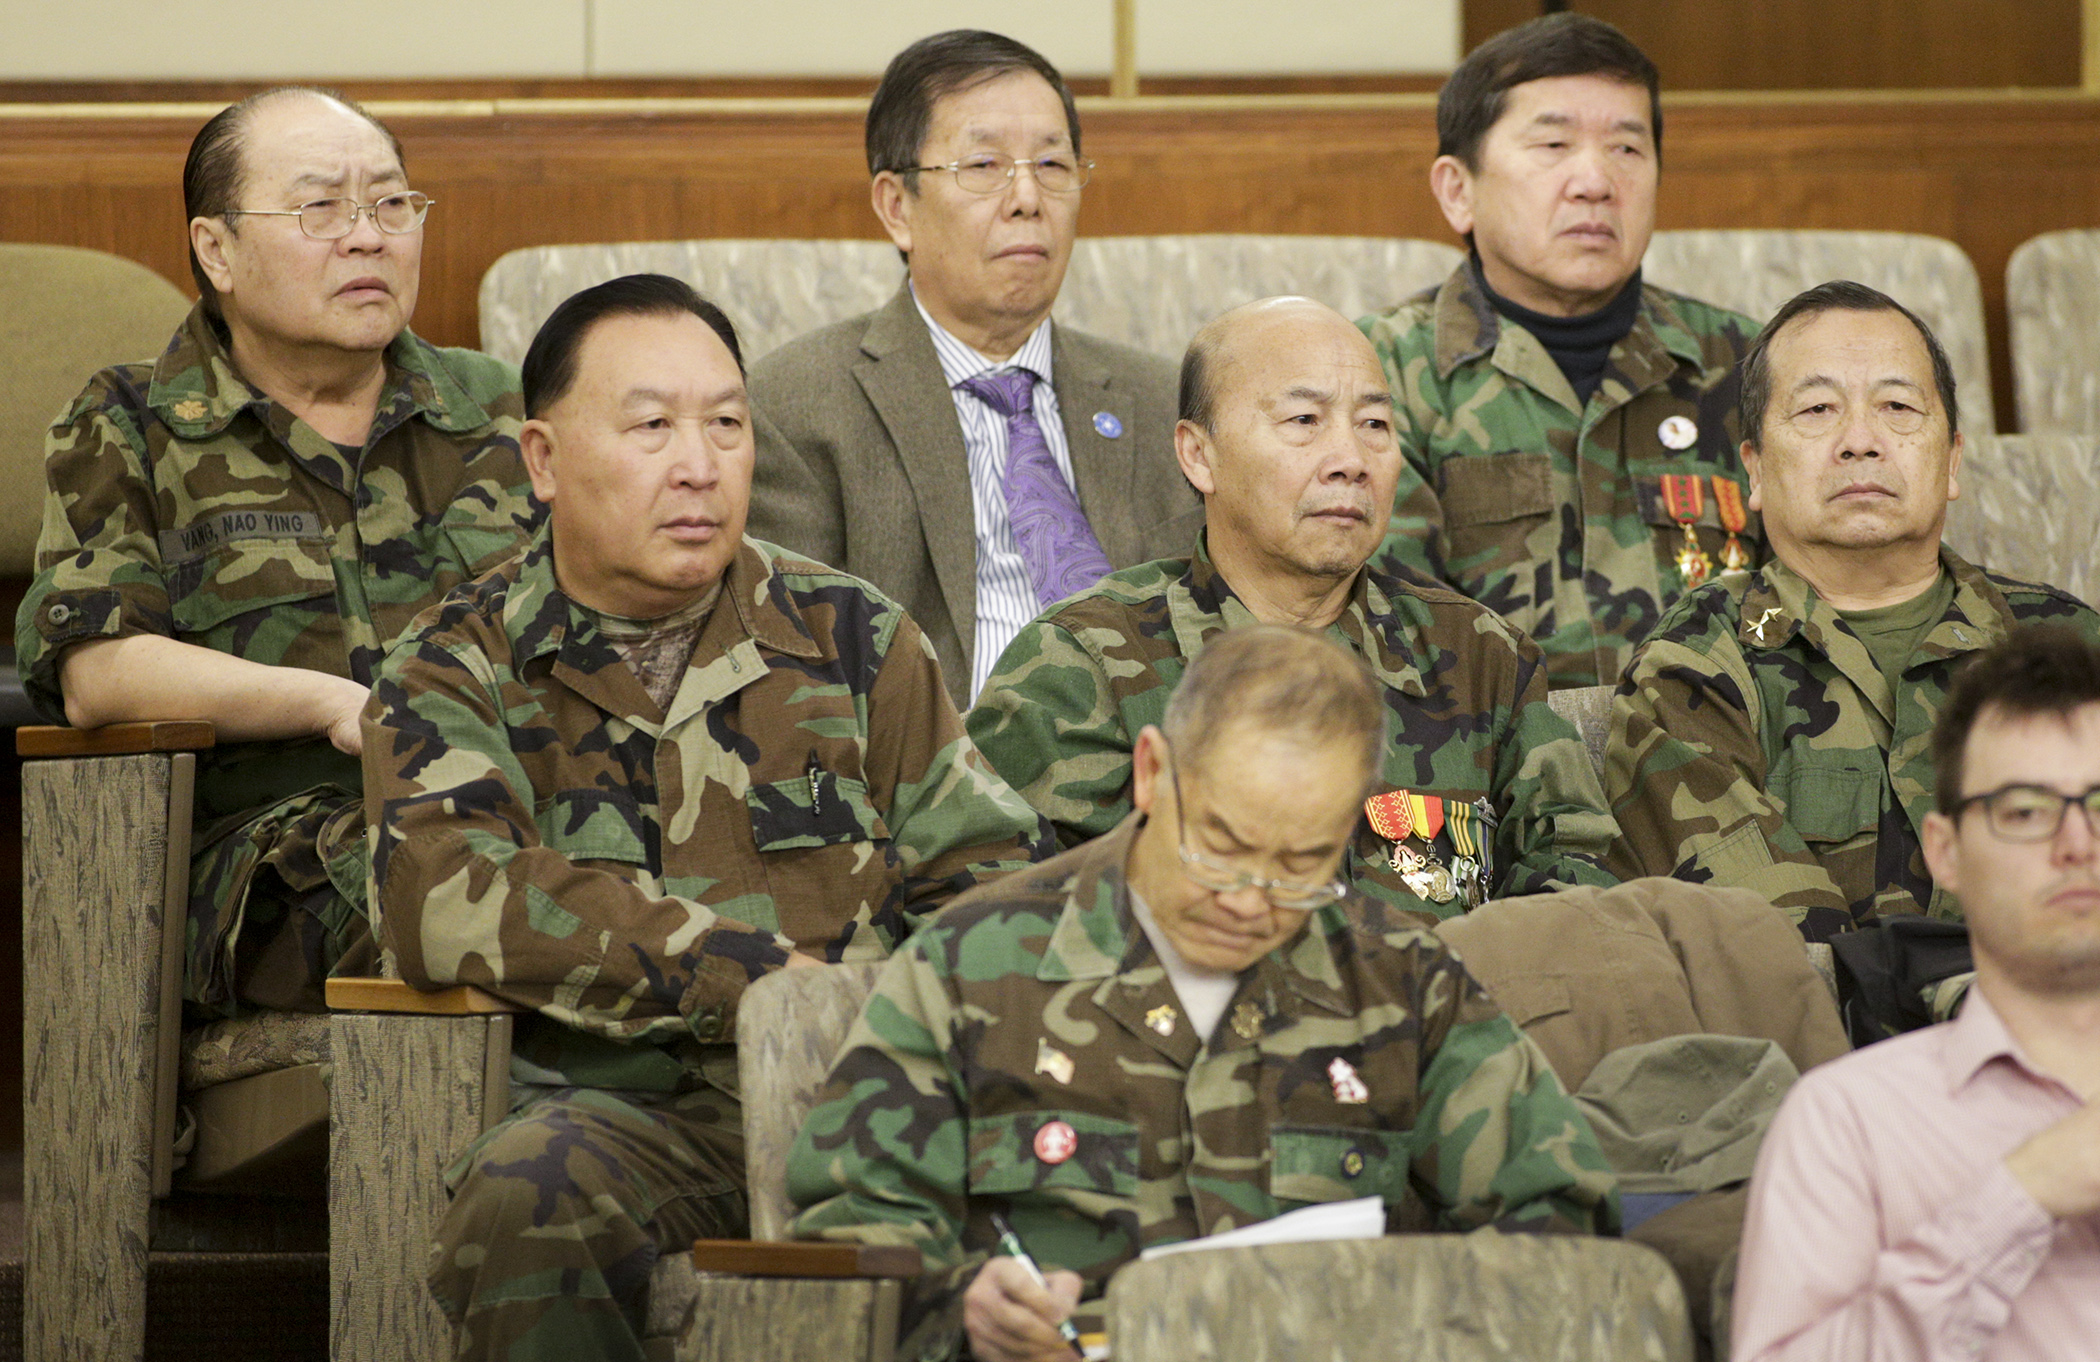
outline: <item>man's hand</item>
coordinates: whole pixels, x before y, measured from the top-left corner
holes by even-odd
[[[2100,1101],[2089,1101],[2079,1110],[2037,1133],[2006,1158],[2006,1167],[2046,1212],[2060,1220],[2100,1214]]]
[[[1071,1362],[1076,1353],[1057,1331],[1056,1324],[1068,1317],[1078,1300],[1083,1282],[1077,1273],[1060,1270],[1046,1273],[1047,1291],[1037,1286],[1026,1270],[1011,1257],[995,1256],[980,1270],[965,1293],[965,1327],[973,1353],[980,1362]]]
[[[370,689],[351,680],[316,672],[308,672],[314,681],[318,728],[338,750],[348,755],[359,756],[362,750],[360,716],[370,696]]]

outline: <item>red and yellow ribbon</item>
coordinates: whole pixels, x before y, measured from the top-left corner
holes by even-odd
[[[1675,557],[1675,563],[1687,589],[1695,587],[1706,581],[1712,573],[1713,564],[1698,543],[1694,527],[1704,511],[1704,478],[1695,474],[1666,474],[1660,476],[1660,487],[1666,510],[1682,528],[1684,540]]]

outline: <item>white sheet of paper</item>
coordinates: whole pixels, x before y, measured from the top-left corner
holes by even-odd
[[[1385,1232],[1385,1209],[1382,1199],[1374,1196],[1312,1206],[1223,1233],[1145,1249],[1140,1254],[1142,1261],[1187,1251],[1283,1243],[1378,1238]]]

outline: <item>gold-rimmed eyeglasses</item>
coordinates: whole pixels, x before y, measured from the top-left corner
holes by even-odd
[[[368,216],[381,231],[393,235],[404,235],[421,227],[434,200],[419,192],[405,191],[385,196],[370,204],[362,204],[351,198],[340,197],[312,201],[290,210],[226,210],[219,215],[228,219],[240,216],[296,216],[303,234],[317,240],[336,240],[347,236],[353,231],[360,216]]]
[[[1348,886],[1340,877],[1320,883],[1259,877],[1193,850],[1188,844],[1184,804],[1171,751],[1165,748],[1175,800],[1177,827],[1177,853],[1189,881],[1217,895],[1254,888],[1275,908],[1290,911],[1312,911],[1337,901],[1348,893]]]
[[[904,168],[906,172],[948,171],[952,173],[958,186],[968,192],[980,195],[998,194],[1012,183],[1020,166],[1027,166],[1039,189],[1046,193],[1061,194],[1077,191],[1089,181],[1095,162],[1066,155],[1052,155],[1021,161],[1000,154],[978,153],[944,164]]]

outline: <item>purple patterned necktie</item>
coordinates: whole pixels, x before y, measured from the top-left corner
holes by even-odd
[[[971,377],[959,385],[1006,417],[1009,447],[1003,481],[1011,528],[1040,604],[1044,607],[1092,586],[1113,569],[1094,535],[1072,487],[1064,479],[1034,413],[1031,400],[1036,375],[1022,368]]]

